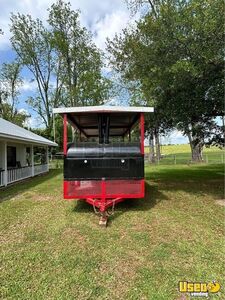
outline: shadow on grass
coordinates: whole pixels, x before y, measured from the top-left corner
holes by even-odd
[[[145,197],[140,199],[126,199],[122,202],[118,203],[116,207],[116,211],[114,215],[110,216],[108,224],[108,226],[117,218],[129,211],[146,211],[150,210],[155,207],[158,203],[165,200],[168,201],[169,199],[164,193],[160,191],[156,185],[149,184],[147,181],[145,184]]]
[[[9,200],[13,197],[14,197],[26,191],[31,190],[35,187],[43,183],[47,180],[52,179],[62,173],[62,169],[52,169],[47,173],[36,176],[32,178],[29,178],[13,184],[9,185],[6,187],[0,189],[0,203],[5,202],[3,201]]]
[[[218,199],[223,198],[223,183],[224,173],[223,175],[224,167],[220,163],[219,165],[209,165],[175,166],[169,168],[166,166],[161,166],[152,170],[150,165],[146,168],[146,172],[145,197],[142,199],[126,199],[122,202],[116,205],[116,214],[110,217],[110,222],[114,220],[122,214],[128,211],[145,211],[151,209],[160,202],[164,200],[171,201],[166,195],[168,191],[175,194],[179,191],[183,191],[195,195],[206,195]],[[79,200],[75,205],[73,209],[74,213],[89,213],[93,212],[92,206],[83,200]]]
[[[144,211],[149,210],[154,207],[158,203],[163,200],[168,200],[168,199],[163,193],[158,190],[157,186],[153,185],[150,185],[150,184],[146,182],[145,187],[145,197],[141,199],[124,199],[124,201],[117,204],[116,205],[116,215],[111,216],[111,220],[129,210],[130,211]],[[83,200],[78,200],[75,204],[73,211],[76,213],[88,213],[93,212],[93,207],[82,199]]]
[[[165,166],[155,169],[148,167],[146,171],[146,180],[152,181],[157,183],[161,192],[171,192],[175,194],[179,191],[187,192],[196,196],[201,195],[209,196],[215,199],[219,199],[224,198],[224,166],[220,164],[218,165],[195,165],[190,167],[188,166],[179,166],[168,168]]]
[[[158,167],[159,168],[153,167],[151,169],[151,165],[147,165],[146,168],[146,172],[145,179],[148,180],[168,180],[181,181],[190,180],[194,181],[199,180],[203,181],[208,180],[223,179],[224,177],[224,165],[222,164],[216,164],[210,165],[200,164],[198,165],[185,165],[167,166],[163,165]]]

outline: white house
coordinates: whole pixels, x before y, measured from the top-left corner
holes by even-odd
[[[49,140],[22,128],[10,122],[0,118],[0,186],[6,186],[11,183],[43,173],[48,172],[49,168],[48,155],[48,146],[57,146],[57,144]]]

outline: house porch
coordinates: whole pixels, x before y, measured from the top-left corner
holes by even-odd
[[[48,172],[49,168],[48,161],[48,146],[21,143],[17,142],[4,140],[0,140],[0,187],[31,177],[47,172]]]

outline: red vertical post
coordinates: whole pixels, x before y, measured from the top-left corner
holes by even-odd
[[[105,212],[106,206],[106,183],[105,179],[102,179],[101,184],[101,201],[100,208],[100,212]]]
[[[64,114],[63,121],[64,128],[63,143],[63,150],[65,156],[67,153],[67,114]]]
[[[141,181],[141,197],[144,197],[145,195],[145,181],[143,178]]]
[[[140,144],[141,148],[141,153],[144,154],[144,113],[141,113],[140,116],[140,125],[141,141],[141,146]]]

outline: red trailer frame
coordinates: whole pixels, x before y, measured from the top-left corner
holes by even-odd
[[[98,209],[101,215],[100,224],[106,225],[107,219],[107,211],[109,207],[114,207],[118,203],[122,201],[127,198],[143,198],[145,195],[145,179],[135,180],[105,180],[103,177],[102,180],[98,180],[66,181],[64,179],[64,199],[73,200],[77,198],[81,199],[85,199],[85,201],[93,206],[95,210]],[[139,112],[139,117],[140,141],[140,151],[143,156],[144,154],[144,123],[145,121],[144,116],[144,112]],[[63,116],[63,150],[65,157],[67,153],[67,130],[68,120],[67,116],[68,112],[64,112],[60,114]],[[54,109],[56,113],[61,109]],[[152,107],[150,111],[153,111]],[[77,192],[74,193],[75,189]]]

